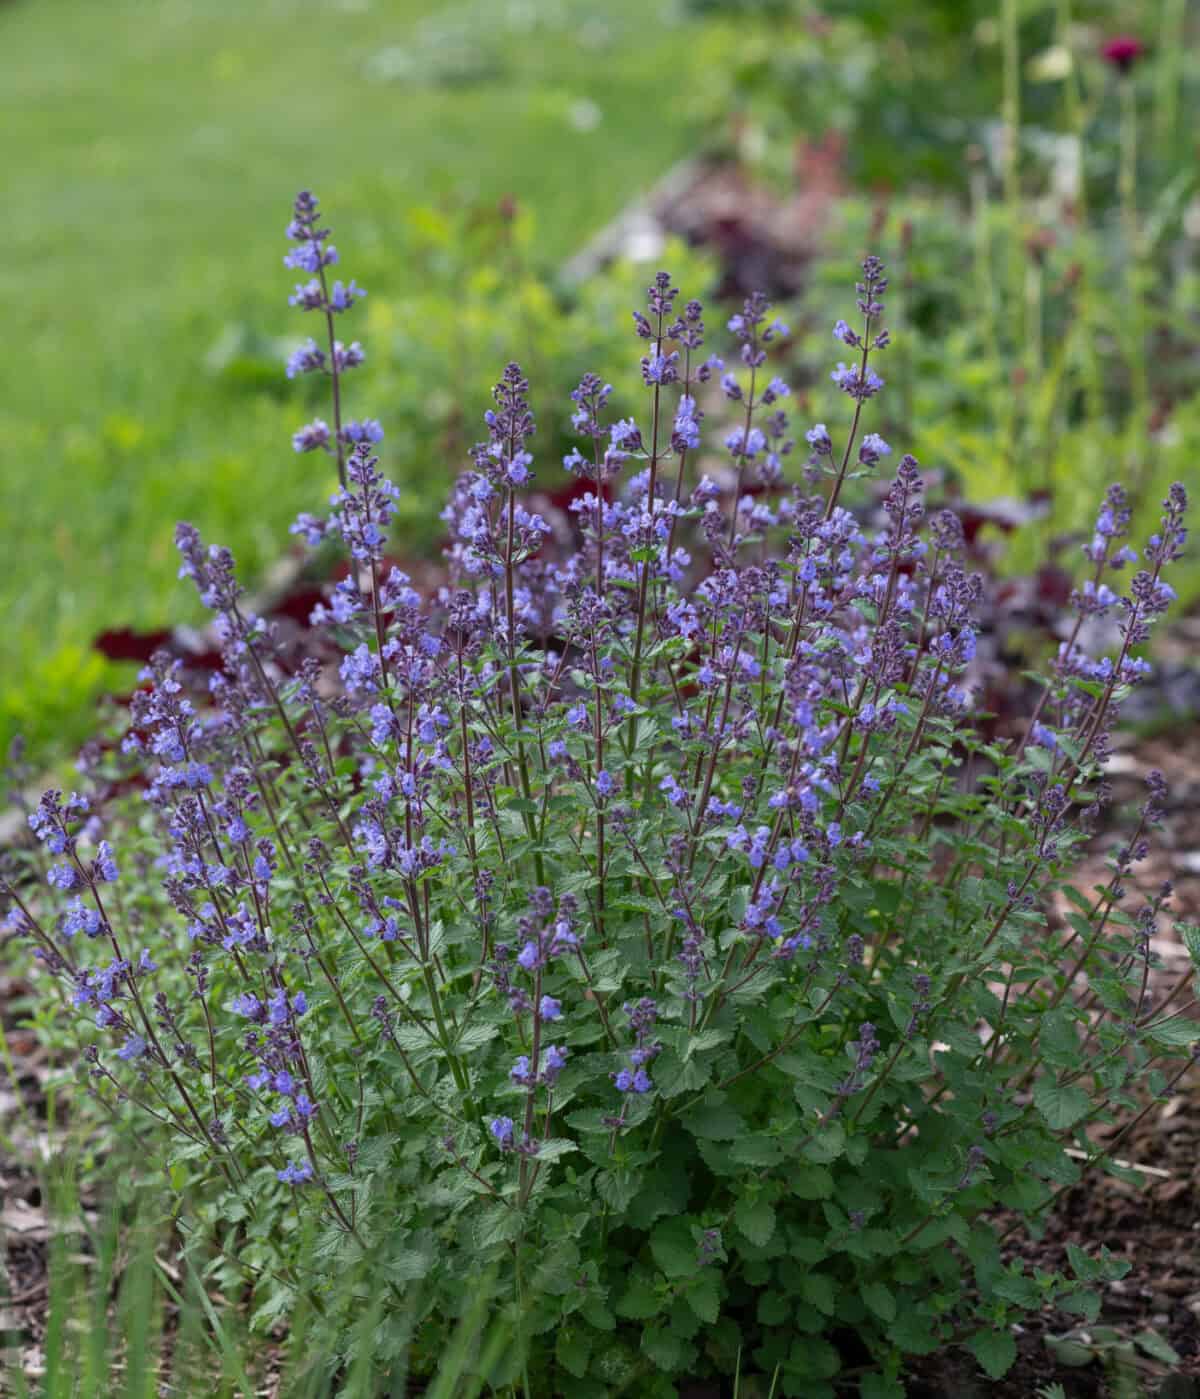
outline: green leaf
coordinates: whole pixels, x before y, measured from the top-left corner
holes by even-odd
[[[812,1236],[793,1239],[789,1246],[790,1257],[797,1262],[811,1265],[820,1262],[828,1256],[829,1250],[821,1239]]]
[[[545,1250],[531,1270],[531,1284],[534,1295],[542,1293],[563,1297],[574,1290],[580,1274],[580,1257],[578,1248],[573,1242],[560,1240],[555,1248]]]
[[[896,1318],[897,1306],[895,1296],[886,1285],[877,1282],[864,1285],[861,1290],[862,1301],[885,1322],[890,1323]]]
[[[921,1355],[931,1354],[939,1348],[941,1342],[930,1325],[930,1320],[921,1314],[914,1308],[910,1308],[899,1315],[891,1327],[890,1337],[893,1342],[904,1354]]]
[[[790,1301],[786,1294],[765,1290],[759,1292],[756,1313],[756,1319],[764,1326],[771,1328],[780,1327],[789,1319],[792,1310]]]
[[[393,1032],[395,1041],[399,1048],[409,1052],[425,1051],[430,1052],[434,1051],[439,1052],[438,1047],[424,1030],[414,1025],[403,1025],[395,1028]]]
[[[405,1284],[423,1279],[431,1271],[433,1260],[429,1254],[419,1250],[404,1250],[389,1258],[385,1265],[385,1272],[390,1282]]]
[[[1180,1356],[1169,1343],[1156,1332],[1152,1330],[1146,1330],[1138,1334],[1134,1339],[1135,1345],[1141,1349],[1152,1358],[1165,1364],[1174,1365],[1180,1363]]]
[[[801,1166],[790,1173],[787,1180],[787,1190],[799,1199],[808,1200],[828,1199],[832,1196],[834,1188],[834,1179],[832,1173],[823,1166]]]
[[[1090,1257],[1080,1246],[1072,1242],[1068,1242],[1066,1249],[1071,1268],[1076,1278],[1086,1282],[1095,1280],[1101,1273],[1101,1265]]]
[[[616,1322],[613,1313],[600,1298],[588,1298],[580,1309],[582,1316],[595,1328],[606,1331],[615,1329]]]
[[[520,1233],[522,1225],[521,1215],[518,1210],[497,1204],[482,1207],[474,1220],[476,1244],[479,1248],[485,1250],[498,1243],[507,1242],[515,1238]]]
[[[976,1333],[967,1342],[968,1347],[988,1376],[993,1379],[1000,1379],[1011,1367],[1015,1361],[1017,1353],[1016,1341],[1009,1331],[984,1330]]]
[[[899,1380],[878,1374],[868,1374],[861,1380],[860,1399],[905,1399],[906,1388]]]
[[[809,1161],[820,1164],[827,1164],[837,1159],[845,1151],[845,1129],[841,1123],[836,1121],[817,1131],[803,1149],[803,1154]]]
[[[694,1055],[716,1048],[725,1043],[731,1038],[731,1031],[723,1029],[710,1029],[691,1036],[687,1041],[683,1056],[685,1062]]]
[[[1185,1047],[1200,1039],[1200,1022],[1180,1017],[1174,1017],[1148,1027],[1145,1033],[1156,1042],[1171,1048]]]
[[[765,1246],[771,1240],[775,1227],[775,1212],[773,1206],[764,1199],[752,1200],[742,1198],[735,1207],[734,1217],[737,1228],[750,1242],[759,1247]]]
[[[743,1175],[743,1166],[733,1159],[733,1147],[728,1143],[702,1139],[697,1142],[699,1154],[704,1163],[715,1175],[728,1177]]]
[[[626,1291],[617,1302],[615,1308],[617,1314],[631,1319],[642,1320],[653,1317],[670,1305],[670,1298],[661,1298],[643,1277],[635,1276]]]
[[[552,1161],[579,1149],[576,1143],[570,1139],[564,1138],[550,1138],[540,1143],[536,1155],[536,1159],[546,1161]]]
[[[681,1294],[675,1293],[671,1309],[666,1318],[666,1324],[676,1334],[688,1340],[692,1339],[700,1330],[703,1323]]]
[[[992,1290],[995,1296],[1010,1302],[1026,1310],[1034,1308],[1038,1305],[1040,1294],[1036,1283],[1033,1278],[1017,1273],[1005,1272],[993,1283]]]
[[[610,1133],[612,1129],[610,1123],[605,1123],[603,1119],[612,1114],[596,1109],[584,1109],[567,1114],[566,1120],[570,1126],[583,1133]]]
[[[595,1187],[599,1196],[614,1212],[621,1213],[627,1209],[640,1188],[641,1180],[631,1172],[623,1171],[600,1171],[595,1180]]]
[[[1056,1131],[1068,1129],[1085,1116],[1091,1105],[1088,1093],[1078,1085],[1060,1086],[1050,1078],[1043,1078],[1035,1086],[1033,1096],[1035,1105],[1051,1129]]]
[[[1097,1350],[1070,1335],[1061,1336],[1047,1335],[1043,1339],[1046,1347],[1057,1363],[1071,1368],[1089,1365],[1097,1356]]]
[[[690,1189],[690,1181],[681,1163],[660,1158],[653,1168],[639,1172],[639,1190],[629,1209],[628,1222],[634,1228],[646,1230],[663,1215],[679,1213],[685,1209]]]
[[[1079,1040],[1074,1021],[1065,1011],[1058,1009],[1042,1016],[1039,1042],[1048,1063],[1056,1067],[1070,1067],[1077,1063],[1079,1052]]]
[[[1106,1245],[1101,1245],[1099,1258],[1092,1261],[1098,1270],[1096,1275],[1098,1279],[1108,1282],[1124,1278],[1130,1271],[1133,1263],[1127,1258],[1114,1255]]]
[[[1093,925],[1087,917],[1077,913],[1067,912],[1065,916],[1065,920],[1083,941],[1085,946],[1090,940],[1093,930]]]
[[[832,1316],[836,1308],[836,1292],[833,1280],[829,1275],[815,1272],[810,1272],[803,1278],[800,1289],[802,1298],[825,1316]]]
[[[1079,909],[1086,913],[1090,913],[1092,905],[1090,899],[1069,883],[1056,886],[1064,896]]]
[[[1119,1348],[1128,1344],[1120,1329],[1114,1326],[1103,1325],[1089,1328],[1089,1334],[1093,1342],[1099,1346]]]
[[[685,1295],[689,1305],[702,1322],[712,1326],[717,1322],[720,1311],[720,1291],[719,1274],[710,1267],[702,1270],[690,1284]]]
[[[756,1134],[749,1134],[734,1141],[728,1153],[729,1160],[734,1164],[756,1167],[769,1167],[777,1164],[783,1156],[783,1148],[777,1140]]]
[[[1082,1317],[1086,1323],[1094,1323],[1099,1315],[1101,1307],[1101,1297],[1097,1291],[1080,1288],[1060,1294],[1056,1299],[1056,1306],[1063,1312]]]
[[[732,1140],[741,1136],[745,1129],[744,1121],[734,1110],[723,1103],[716,1102],[710,1098],[682,1118],[682,1125],[697,1138],[717,1140]]]
[[[683,1061],[671,1050],[667,1050],[660,1056],[655,1065],[654,1082],[660,1096],[664,1098],[672,1098],[684,1093],[693,1093],[705,1087],[709,1080],[709,1071],[696,1061]]]
[[[787,1366],[790,1375],[794,1378],[802,1378],[807,1381],[803,1393],[816,1399],[817,1394],[833,1394],[831,1389],[811,1383],[815,1379],[826,1379],[836,1375],[841,1367],[841,1359],[837,1350],[825,1340],[814,1338],[793,1341],[789,1351]]]
[[[499,1031],[499,1027],[495,1025],[475,1024],[464,1029],[456,1042],[456,1049],[461,1052],[469,1052],[481,1047],[495,1037]]]
[[[699,1268],[697,1244],[686,1218],[676,1215],[660,1220],[655,1226],[650,1236],[650,1249],[655,1261],[668,1278],[692,1276]]]
[[[295,1295],[294,1290],[282,1287],[272,1291],[265,1301],[253,1314],[252,1321],[257,1325],[279,1322],[295,1305]]]
[[[662,1326],[647,1326],[643,1332],[642,1339],[642,1349],[660,1370],[672,1373],[681,1369],[688,1351],[695,1352],[673,1329]]]
[[[590,1334],[585,1330],[565,1324],[559,1326],[555,1348],[556,1361],[573,1376],[582,1379],[587,1373],[591,1350]]]
[[[1001,1265],[1001,1252],[994,1229],[988,1224],[977,1224],[972,1227],[965,1251],[976,1272],[977,1278],[997,1273]]]

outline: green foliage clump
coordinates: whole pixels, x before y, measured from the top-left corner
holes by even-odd
[[[83,792],[48,791],[28,817],[35,841],[2,869],[10,931],[29,947],[46,1039],[78,1044],[81,1085],[113,1122],[160,1156],[195,1272],[228,1295],[252,1288],[254,1327],[268,1333],[311,1304],[341,1336],[317,1370],[431,1375],[479,1301],[471,1280],[487,1276],[512,1344],[501,1354],[474,1342],[464,1367],[494,1389],[667,1397],[686,1379],[759,1373],[785,1394],[820,1399],[852,1375],[871,1399],[903,1395],[906,1359],[960,1344],[995,1378],[1014,1361],[1013,1322],[1049,1304],[1095,1317],[1095,1285],[1125,1267],[1102,1249],[1049,1276],[1004,1255],[996,1210],[1031,1228],[1057,1195],[1099,1164],[1188,1068],[1200,1025],[1173,1009],[1193,974],[1164,989],[1151,976],[1152,936],[1169,891],[1129,909],[1130,886],[1164,808],[1166,780],[1153,773],[1135,834],[1113,852],[1110,880],[1085,894],[1071,882],[1103,801],[1110,725],[1149,668],[1139,654],[1175,594],[1167,578],[1185,548],[1185,490],[1171,486],[1155,534],[1133,548],[1131,503],[1112,485],[1090,525],[1063,643],[1011,741],[990,735],[971,688],[986,580],[968,571],[962,523],[950,508],[927,517],[920,465],[904,454],[874,515],[853,494],[893,453],[873,424],[895,342],[884,321],[888,283],[878,257],[863,260],[853,324],[836,321],[842,410],[793,439],[773,356],[790,331],[753,295],[712,350],[701,307],[658,273],[633,321],[637,371],[624,399],[601,374],[582,372],[564,413],[576,446],[539,445],[527,377],[509,362],[445,510],[447,584],[426,598],[384,556],[398,492],[378,468],[379,424],[350,418],[342,319],[358,297],[306,192],[289,229],[312,341],[292,363],[333,389],[328,407],[292,440],[339,475],[330,510],[295,522],[300,537],[347,550],[347,570],[298,638],[249,612],[229,552],[178,526],[182,570],[211,612],[223,664],[200,685],[166,652],[147,667],[120,745],[85,753]],[[581,489],[553,524],[538,491],[562,478],[559,459]],[[1099,1149],[1087,1129],[1124,1121]]]

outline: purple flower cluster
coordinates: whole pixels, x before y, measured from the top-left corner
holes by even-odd
[[[934,1037],[948,982],[898,926],[905,884],[885,885],[891,861],[940,908],[941,890],[924,872],[968,729],[980,658],[982,578],[970,572],[963,529],[952,510],[927,512],[926,484],[915,458],[899,452],[874,506],[841,503],[844,483],[894,459],[873,423],[887,281],[878,258],[864,261],[856,322],[833,329],[853,361],[832,371],[851,404],[807,431],[808,462],[790,482],[789,385],[776,364],[789,332],[759,295],[728,320],[731,366],[706,350],[702,309],[659,273],[634,317],[637,398],[626,402],[597,374],[584,374],[569,400],[575,445],[561,467],[581,482],[562,519],[543,500],[529,381],[509,363],[450,495],[443,577],[427,595],[385,559],[397,493],[378,468],[379,423],[343,418],[343,377],[364,355],[332,330],[363,292],[326,275],[340,261],[309,193],[294,207],[287,264],[305,275],[291,302],[327,328],[290,355],[286,374],[326,376],[331,407],[296,433],[295,446],[336,456],[340,481],[325,515],[303,515],[293,528],[310,545],[339,541],[350,567],[314,610],[312,654],[247,610],[230,555],[179,525],[180,566],[212,613],[223,668],[201,687],[180,660],[158,654],[143,674],[121,750],[105,756],[104,783],[130,791],[137,839],[99,817],[89,797],[48,792],[30,816],[48,919],[22,902],[11,919],[88,1026],[92,1085],[111,1108],[133,1096],[236,1180],[249,1158],[267,1158],[281,1209],[308,1201],[351,1234],[385,1165],[409,1184],[436,1125],[442,1168],[503,1211],[537,1204],[541,1171],[585,1130],[674,1134],[697,1093],[775,1071],[795,1039],[822,1062],[797,1096],[809,1129],[853,1120],[909,1046]],[[1165,573],[1184,549],[1186,493],[1175,486],[1141,558],[1127,543],[1133,512],[1114,486],[1091,531],[1074,616],[1024,740],[997,761],[981,823],[1002,812],[1003,849],[971,845],[969,859],[998,866],[954,915],[963,953],[1005,943],[1071,845],[1120,700],[1147,668],[1137,653],[1174,597]],[[1092,619],[1115,618],[1120,642],[1108,655],[1087,652]],[[706,1221],[696,1249],[705,1264],[722,1256],[721,1233]],[[980,1155],[963,1152],[962,1191],[984,1175]],[[1143,847],[1141,830],[1116,860],[1118,884]],[[421,1177],[421,1209],[452,1188]],[[1165,797],[1153,782],[1143,825],[1156,821]],[[1150,913],[1129,956],[1148,961]],[[398,1147],[386,1161],[369,1147],[372,1130]]]
[[[340,482],[346,488],[345,449],[377,440],[378,423],[341,422],[341,375],[362,364],[366,356],[358,341],[346,345],[335,337],[335,318],[351,309],[367,293],[354,281],[330,280],[326,271],[340,262],[337,248],[328,241],[332,230],[322,227],[318,201],[309,191],[302,191],[295,199],[292,218],[287,227],[287,237],[294,245],[283,258],[286,267],[309,274],[309,280],[296,286],[288,304],[304,312],[317,312],[325,321],[327,345],[322,349],[311,336],[288,357],[285,370],[289,378],[315,373],[328,374],[333,384],[334,429],[318,417],[295,432],[291,440],[295,451],[302,454],[318,450],[332,451],[336,455]]]
[[[635,1046],[628,1053],[628,1065],[610,1075],[617,1090],[623,1094],[643,1095],[652,1091],[654,1085],[646,1068],[661,1051],[662,1045],[650,1037],[658,1014],[657,1002],[645,996],[636,1003],[626,1003],[623,1008],[634,1036]]]

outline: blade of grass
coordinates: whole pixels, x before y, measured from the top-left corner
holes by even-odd
[[[190,1297],[184,1297],[167,1274],[160,1260],[154,1258],[160,1284],[176,1304],[182,1317],[196,1318],[200,1313],[207,1319],[211,1335],[198,1328],[196,1333],[205,1345],[216,1349],[222,1361],[222,1379],[242,1385],[247,1393],[253,1393],[254,1385],[241,1362],[241,1350],[232,1341],[194,1269],[189,1266],[186,1278],[186,1286]]]
[[[154,1233],[140,1218],[134,1226],[137,1230],[132,1257],[122,1277],[119,1304],[122,1337],[124,1341],[126,1373],[125,1389],[128,1399],[155,1399],[157,1360],[152,1340],[155,1334],[161,1339],[163,1330],[158,1290],[155,1286]]]
[[[481,1281],[471,1306],[459,1321],[445,1360],[429,1393],[428,1399],[454,1399],[461,1394],[472,1399],[482,1391],[484,1377],[498,1360],[507,1343],[504,1324],[500,1318],[494,1318],[484,1334],[483,1325],[485,1314],[495,1299],[494,1276],[490,1275]],[[482,1336],[485,1341],[470,1388],[460,1387],[460,1381]]]

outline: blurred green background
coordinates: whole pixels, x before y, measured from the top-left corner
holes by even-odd
[[[0,739],[21,728],[34,743],[87,733],[87,703],[107,683],[128,683],[88,647],[100,629],[198,617],[175,573],[172,526],[181,517],[233,547],[248,578],[286,546],[286,525],[300,509],[318,507],[330,484],[324,459],[294,457],[288,438],[309,409],[285,379],[272,339],[310,330],[285,303],[295,279],[282,265],[290,202],[298,187],[314,187],[331,215],[350,271],[371,293],[353,329],[372,357],[351,392],[358,415],[392,419],[383,371],[399,378],[431,366],[395,363],[390,331],[442,341],[480,291],[471,276],[512,277],[498,245],[482,269],[446,250],[457,210],[512,197],[537,216],[532,265],[550,269],[694,144],[702,109],[686,95],[700,83],[686,18],[644,0],[489,2],[447,5],[420,0],[16,0],[0,5],[0,127],[5,131],[6,243],[0,286],[13,351],[0,360],[0,507],[5,553],[0,661]],[[442,376],[408,389],[430,402],[429,431],[406,442],[405,480],[447,480],[438,415],[459,384]],[[542,332],[533,319],[510,320],[497,344],[469,346],[499,366]],[[437,306],[404,304],[434,278],[445,292]]]
[[[437,549],[436,509],[486,406],[486,388],[507,358],[524,361],[552,435],[565,393],[584,369],[635,363],[627,318],[647,269],[618,265],[582,288],[563,289],[556,272],[593,233],[681,157],[712,152],[785,201],[802,190],[816,149],[832,164],[822,247],[796,308],[792,372],[816,418],[828,411],[829,320],[844,311],[855,260],[869,245],[891,261],[897,342],[882,428],[975,496],[1055,490],[1050,528],[1086,527],[1086,508],[1110,478],[1130,478],[1149,502],[1167,477],[1195,475],[1200,426],[1197,386],[1196,5],[1176,0],[331,0],[0,0],[0,118],[6,138],[6,246],[0,276],[11,349],[0,361],[0,520],[7,557],[0,581],[0,743],[21,731],[42,756],[87,737],[97,696],[132,677],[90,649],[98,631],[200,619],[176,573],[171,529],[183,517],[232,547],[249,582],[281,554],[295,513],[319,507],[331,483],[325,460],[292,455],[289,433],[323,408],[320,384],[288,384],[281,361],[310,327],[288,308],[283,229],[297,187],[319,192],[352,274],[370,291],[349,333],[365,342],[369,364],[350,381],[349,416],[378,416],[388,429],[384,463],[404,488],[402,553]],[[690,295],[717,276],[712,257],[673,250],[668,264]],[[1146,50],[1124,67],[1104,57],[1104,43],[1126,33]],[[1048,544],[1046,531],[1019,542],[1013,557],[1027,564]]]

